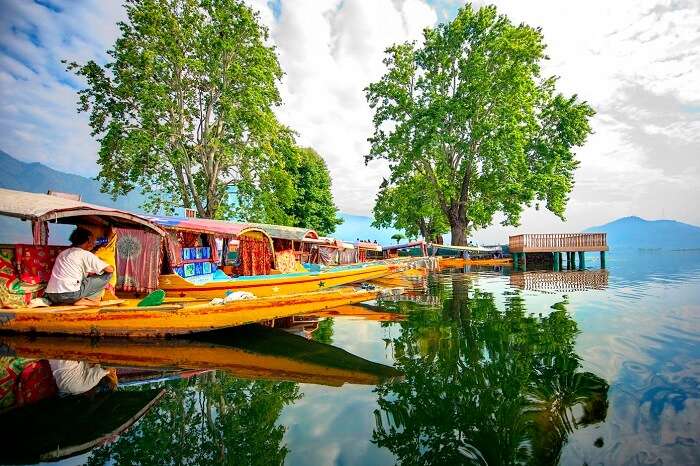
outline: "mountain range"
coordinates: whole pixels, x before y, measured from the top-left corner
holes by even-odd
[[[52,190],[81,194],[82,201],[139,212],[144,197],[136,193],[114,200],[107,194],[100,192],[100,185],[98,181],[77,175],[54,170],[40,163],[27,163],[18,160],[0,149],[0,166],[4,175],[0,179],[1,188],[43,193]],[[671,220],[647,220],[633,216],[618,219],[606,224],[583,230],[587,232],[604,232],[608,234],[608,243],[612,248],[623,247],[677,249],[700,248],[700,227]],[[379,229],[371,227],[372,217],[340,213],[344,221],[333,235],[350,242],[358,238],[364,240],[376,240],[381,244],[390,244],[393,230]],[[18,220],[0,216],[0,243],[25,242],[31,240],[29,224]]]
[[[648,220],[635,216],[628,216],[613,221],[606,224],[586,229],[585,232],[600,232],[607,233],[608,244],[611,248],[620,247],[676,249],[691,249],[700,248],[700,227],[672,220]]]

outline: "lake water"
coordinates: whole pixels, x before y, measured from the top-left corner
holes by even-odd
[[[588,271],[512,273],[509,269],[447,270],[426,277],[427,290],[413,293],[402,301],[342,309],[343,317],[316,316],[276,323],[278,328],[245,328],[195,341],[136,346],[52,339],[31,342],[15,337],[0,337],[6,352],[32,348],[69,359],[102,352],[105,366],[132,358],[150,371],[122,371],[118,392],[86,399],[79,409],[89,420],[78,421],[62,410],[66,425],[79,421],[85,437],[73,441],[84,446],[61,461],[65,464],[246,464],[333,465],[443,464],[688,465],[700,462],[700,252],[629,250],[609,253],[606,271],[600,271],[594,255],[587,256]],[[119,426],[105,426],[105,420],[131,409],[137,421],[116,420]],[[23,450],[25,460],[36,454],[31,447],[4,444],[3,452]],[[107,397],[121,395],[116,405],[129,408],[109,408]],[[101,440],[85,448],[89,434]],[[49,436],[37,429],[34,438]]]

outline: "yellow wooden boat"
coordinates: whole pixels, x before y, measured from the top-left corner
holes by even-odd
[[[369,361],[339,348],[304,338],[276,328],[254,325],[243,328],[231,329],[199,335],[195,338],[145,339],[102,338],[96,340],[84,337],[9,335],[0,336],[0,346],[5,354],[37,359],[64,359],[84,361],[105,366],[140,368],[152,370],[220,370],[240,378],[275,380],[336,386],[346,384],[375,385],[385,380],[400,376],[400,372],[392,367]]]
[[[170,296],[205,298],[210,299],[223,296],[229,291],[244,291],[252,293],[258,297],[281,296],[291,294],[315,291],[360,282],[367,281],[387,275],[394,271],[396,267],[386,264],[360,264],[356,265],[336,267],[318,272],[305,272],[285,274],[250,276],[244,276],[222,280],[215,280],[201,284],[197,284],[176,274],[161,275],[159,279],[159,286]]]
[[[236,301],[219,305],[198,301],[171,302],[155,307],[136,307],[137,300],[125,300],[116,305],[102,305],[98,307],[78,306],[55,306],[43,308],[0,309],[0,331],[100,336],[159,337],[207,331],[300,314],[376,299],[384,290],[365,290],[346,287],[341,287],[322,291],[292,294],[279,297],[268,297]]]
[[[450,268],[451,267],[463,267],[467,265],[476,266],[508,266],[512,265],[512,259],[508,258],[501,258],[497,259],[493,258],[485,259],[474,259],[452,258],[441,258],[439,262],[440,267]]]

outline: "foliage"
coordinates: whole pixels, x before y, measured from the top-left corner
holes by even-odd
[[[287,382],[252,381],[236,378],[221,372],[209,372],[194,379],[169,383],[165,395],[136,425],[120,436],[116,441],[93,450],[88,460],[88,465],[117,464],[163,465],[172,464],[245,464],[254,465],[283,464],[288,450],[282,443],[285,429],[276,423],[284,407],[300,398],[298,384]]]
[[[365,160],[384,159],[390,162],[392,185],[408,183],[415,176],[423,177],[430,189],[426,191],[423,184],[417,186],[442,212],[450,225],[453,244],[466,245],[469,230],[490,225],[496,212],[503,212],[505,224],[517,225],[524,206],[543,203],[555,214],[563,218],[568,196],[573,187],[573,175],[578,164],[573,150],[584,143],[590,131],[589,120],[594,113],[591,107],[574,96],[568,97],[555,92],[556,77],[541,77],[540,63],[547,58],[541,30],[525,25],[514,25],[491,6],[474,9],[468,5],[461,8],[453,21],[424,31],[424,44],[406,43],[393,46],[386,50],[386,74],[366,88],[367,99],[374,112],[374,135],[370,138],[371,150]]]
[[[338,210],[334,204],[331,188],[331,177],[324,160],[313,148],[297,148],[287,165],[287,170],[294,180],[295,191],[296,197],[289,207],[284,210],[293,220],[293,226],[315,229],[320,235],[327,235],[333,233],[338,225],[342,223],[342,219],[337,216]]]
[[[406,237],[404,234],[400,233],[396,233],[391,236],[391,239],[394,239],[397,243],[397,244],[403,239]]]
[[[389,381],[377,388],[379,409],[375,411],[375,429],[372,441],[396,454],[398,463],[408,465],[439,464],[556,464],[569,433],[579,428],[601,422],[606,417],[608,384],[598,376],[580,370],[579,358],[574,352],[575,337],[578,332],[575,321],[564,311],[555,311],[544,317],[537,318],[527,314],[522,297],[518,294],[508,295],[504,312],[498,309],[493,296],[460,279],[448,282],[443,275],[438,283],[431,283],[431,295],[441,296],[442,306],[438,308],[418,307],[410,311],[401,323],[402,333],[391,340],[397,368],[403,372],[404,378]]]
[[[276,182],[265,178],[281,166],[273,147],[274,141],[289,137],[289,131],[279,124],[272,109],[281,102],[277,84],[282,74],[274,49],[266,44],[268,32],[259,22],[257,15],[240,0],[125,0],[127,22],[119,22],[120,36],[108,54],[111,60],[103,66],[91,60],[84,64],[70,63],[67,68],[86,80],[88,86],[79,92],[79,111],[89,111],[92,131],[100,143],[99,162],[103,189],[115,196],[125,194],[139,186],[147,197],[146,209],[171,211],[178,206],[196,208],[200,217],[228,217],[228,200],[231,187],[256,185]]]
[[[420,235],[428,241],[435,241],[437,237],[449,231],[449,226],[442,211],[438,207],[431,193],[429,183],[419,175],[414,175],[409,180],[391,185],[386,179],[382,184],[376,198],[373,213],[374,218],[372,226],[379,228],[395,228],[403,230],[408,238],[416,238]]]
[[[333,343],[334,327],[334,319],[329,317],[319,321],[317,329],[312,333],[312,340],[329,345]]]

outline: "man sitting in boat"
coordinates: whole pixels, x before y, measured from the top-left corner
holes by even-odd
[[[62,252],[57,256],[45,294],[45,298],[55,305],[96,305],[101,298],[102,293],[109,282],[114,271],[113,267],[99,258],[91,252],[95,244],[94,236],[88,230],[78,227],[70,234],[71,247]]]

